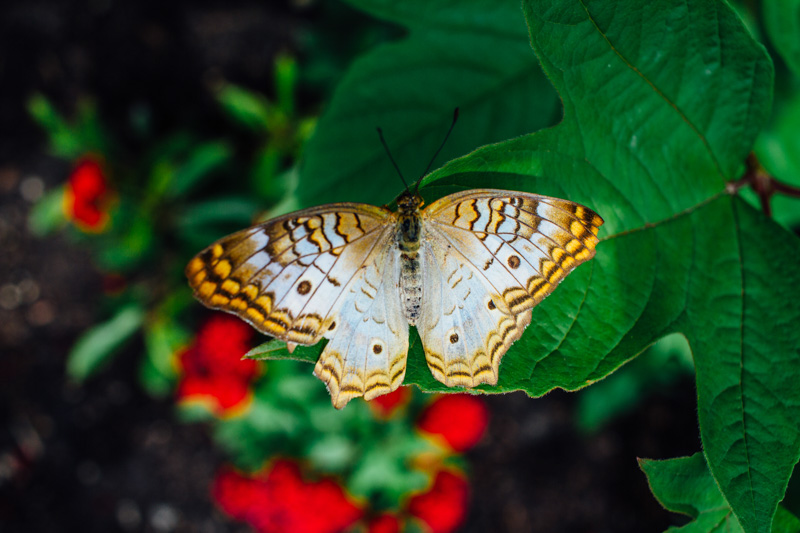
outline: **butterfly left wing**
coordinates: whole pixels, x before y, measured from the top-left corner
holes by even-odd
[[[206,306],[236,314],[263,333],[293,344],[313,345],[324,337],[330,339],[315,368],[316,375],[327,384],[335,406],[340,408],[353,397],[363,395],[371,397],[394,390],[403,380],[408,338],[408,325],[392,306],[391,285],[384,289],[384,272],[395,268],[388,251],[395,219],[388,210],[368,205],[347,203],[326,205],[288,214],[221,239],[193,258],[187,266],[186,274],[197,298]]]
[[[450,195],[435,202],[423,211],[426,274],[423,287],[423,307],[417,324],[429,366],[436,379],[450,386],[458,385],[470,387],[483,383],[496,384],[501,358],[530,322],[532,308],[553,291],[559,282],[578,265],[594,256],[598,229],[603,222],[598,215],[586,207],[564,200],[526,193],[491,189],[478,189]]]

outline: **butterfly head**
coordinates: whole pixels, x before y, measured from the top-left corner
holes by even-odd
[[[402,213],[416,213],[424,203],[424,201],[420,195],[411,192],[407,190],[402,193],[397,199],[398,210]]]

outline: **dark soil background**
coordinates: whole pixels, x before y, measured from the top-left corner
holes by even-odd
[[[87,256],[60,237],[34,239],[27,231],[26,220],[31,204],[47,189],[63,181],[68,169],[64,162],[47,156],[44,136],[26,115],[25,100],[35,92],[42,92],[68,115],[83,96],[96,98],[102,118],[118,139],[137,146],[127,127],[132,113],[146,111],[156,132],[187,126],[211,134],[224,123],[207,85],[221,78],[267,93],[271,87],[272,57],[281,50],[293,50],[303,61],[303,44],[311,29],[361,18],[341,7],[250,1],[215,2],[108,0],[36,0],[3,3],[0,9],[0,375],[0,530],[5,532],[116,531],[190,532],[247,531],[245,526],[228,521],[211,503],[208,488],[214,472],[224,458],[215,450],[205,427],[177,423],[170,401],[153,401],[137,385],[138,345],[123,353],[101,376],[80,387],[67,381],[64,371],[66,352],[78,334],[95,320],[103,282]],[[655,502],[635,457],[668,458],[699,451],[694,384],[687,380],[642,402],[635,411],[596,434],[584,437],[572,423],[576,395],[554,393],[534,401],[520,393],[486,398],[493,415],[488,437],[468,455],[472,470],[473,500],[465,532],[500,531],[637,532],[662,531],[677,519]],[[310,107],[323,98],[311,88],[302,96]],[[359,46],[343,37],[341,49]]]

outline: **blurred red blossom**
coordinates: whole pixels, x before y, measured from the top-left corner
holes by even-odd
[[[97,159],[90,157],[84,157],[77,162],[70,175],[66,186],[64,198],[64,207],[66,216],[76,224],[82,230],[92,232],[102,232],[109,222],[109,208],[113,198],[112,192],[109,188],[107,179],[102,166]]]
[[[223,469],[217,476],[212,487],[213,497],[221,508],[232,518],[249,523],[256,531],[264,533],[334,533],[346,530],[363,517],[363,510],[348,498],[341,486],[329,478],[314,482],[304,481],[298,464],[288,459],[275,460],[266,470],[252,476],[247,476],[228,468]]]
[[[249,349],[254,332],[250,326],[235,317],[221,313],[214,315],[201,326],[194,344],[180,353],[178,358],[183,374],[179,384],[177,394],[180,401],[197,401],[206,403],[215,414],[231,415],[246,405],[250,397],[250,384],[258,372],[257,362],[241,359]]]
[[[427,525],[431,533],[448,533],[454,531],[463,523],[466,518],[469,500],[469,486],[467,481],[463,476],[451,471],[441,470],[435,476],[432,487],[425,492],[414,496],[408,501],[408,512],[422,521]]]
[[[387,418],[394,414],[398,409],[407,404],[411,396],[411,390],[407,387],[401,387],[394,391],[377,397],[368,401],[368,404],[375,414],[382,418]]]
[[[481,398],[467,394],[449,394],[438,397],[422,412],[418,421],[418,428],[425,433],[440,436],[453,451],[464,452],[478,443],[484,434],[488,426],[489,414],[484,402]]]
[[[368,524],[367,533],[399,533],[401,529],[401,523],[399,517],[395,515],[387,513],[384,513],[371,519]]]

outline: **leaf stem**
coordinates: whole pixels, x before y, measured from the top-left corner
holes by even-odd
[[[734,181],[728,182],[726,189],[729,194],[735,194],[742,188],[748,186],[752,188],[759,198],[760,203],[764,212],[768,217],[772,217],[772,212],[770,202],[771,197],[776,193],[784,194],[791,197],[800,198],[800,188],[780,181],[769,174],[760,163],[754,153],[751,152],[747,157],[745,173],[742,177]]]

